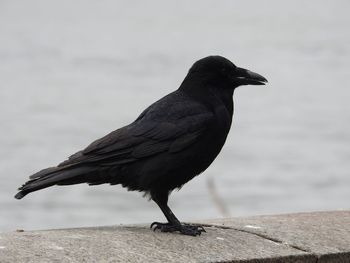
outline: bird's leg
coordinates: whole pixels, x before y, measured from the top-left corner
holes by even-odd
[[[204,228],[202,226],[196,225],[185,224],[180,222],[176,217],[168,206],[167,204],[168,198],[168,194],[164,195],[155,194],[157,195],[152,194],[152,198],[157,204],[160,208],[168,221],[168,223],[153,222],[150,227],[155,231],[155,230],[159,230],[162,232],[175,232],[177,231],[181,233],[181,234],[194,236],[201,235],[202,232],[206,232]]]

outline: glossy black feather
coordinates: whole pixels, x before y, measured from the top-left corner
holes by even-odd
[[[15,197],[19,199],[32,192],[54,185],[66,185],[82,183],[93,185],[108,183],[112,185],[119,184],[131,190],[143,191],[150,194],[151,198],[159,205],[171,225],[183,233],[192,233],[193,228],[183,227],[167,206],[168,195],[175,188],[180,187],[191,179],[205,170],[213,161],[219,153],[224,144],[231,126],[233,111],[233,94],[236,87],[249,84],[256,85],[262,85],[267,81],[261,75],[235,66],[232,62],[222,57],[212,56],[197,61],[191,68],[179,89],[159,100],[144,110],[138,118],[130,124],[114,131],[92,143],[84,149],[74,154],[56,167],[47,168],[31,176],[29,181],[19,188],[20,192]],[[198,230],[195,235],[202,232]]]

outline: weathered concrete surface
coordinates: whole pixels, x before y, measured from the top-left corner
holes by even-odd
[[[261,216],[246,218],[224,219],[210,221],[210,223],[218,226],[231,228],[245,232],[254,233],[260,236],[272,239],[273,240],[305,251],[314,254],[318,257],[318,263],[325,262],[350,262],[350,211],[335,211],[333,212],[323,212],[305,213],[265,216]]]
[[[193,237],[176,234],[161,233],[151,231],[148,226],[119,226],[73,229],[5,233],[0,235],[0,262],[143,262],[300,262],[350,262],[350,211],[345,212],[335,212],[253,217],[249,218],[235,218],[211,221],[206,228],[207,232],[198,237]]]

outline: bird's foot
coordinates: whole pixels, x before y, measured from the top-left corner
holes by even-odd
[[[203,226],[198,225],[182,224],[173,224],[167,223],[153,222],[150,227],[154,231],[159,230],[162,232],[171,232],[169,233],[176,232],[180,232],[181,234],[193,236],[201,235],[202,232],[206,232]]]

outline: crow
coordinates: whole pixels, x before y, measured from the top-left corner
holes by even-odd
[[[155,222],[151,224],[151,229],[163,232],[178,232],[182,234],[196,236],[205,231],[203,226],[181,223],[167,205],[170,193],[176,188],[180,188],[187,182],[207,169],[219,153],[225,142],[231,126],[234,109],[233,100],[234,89],[242,85],[263,85],[268,82],[263,76],[243,68],[237,67],[229,60],[221,56],[208,56],[195,62],[178,89],[157,101],[144,110],[138,118],[130,124],[114,131],[103,137],[93,142],[84,149],[74,154],[57,166],[44,169],[30,176],[28,181],[19,188],[15,198],[20,199],[29,193],[55,185],[70,185],[84,183],[91,185],[97,185],[107,183],[114,185],[120,184],[130,190],[143,192],[157,204],[167,219],[168,223]]]

